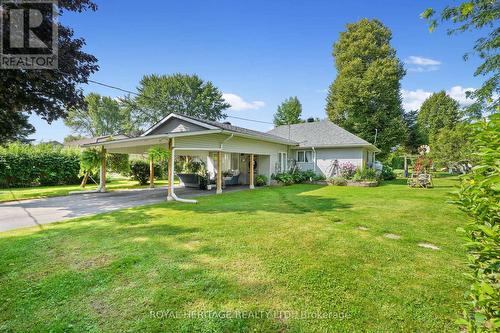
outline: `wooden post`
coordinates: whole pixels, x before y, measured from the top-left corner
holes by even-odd
[[[106,150],[103,145],[102,147],[101,145],[101,158],[100,175],[100,179],[99,192],[106,192]]]
[[[222,193],[222,151],[218,151],[217,156],[217,170],[216,189],[216,194],[218,194]]]
[[[250,183],[249,187],[250,189],[254,189],[254,154],[251,154],[250,157]]]
[[[404,172],[405,178],[408,178],[408,168],[407,157],[408,156],[404,155]]]
[[[149,180],[150,186],[148,187],[153,188],[154,188],[154,162],[152,157],[150,157],[150,175]]]
[[[167,197],[167,201],[172,201],[173,199],[172,192],[173,194],[174,178],[174,168],[175,166],[174,161],[175,157],[173,155],[173,151],[172,140],[170,137],[169,141],[168,146],[169,157],[170,155],[168,162],[168,184]]]
[[[89,177],[89,172],[85,172],[84,177],[81,183],[80,187],[85,188],[86,185]]]

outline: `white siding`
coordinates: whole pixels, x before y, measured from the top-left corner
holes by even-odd
[[[328,176],[327,173],[333,161],[337,159],[340,165],[343,163],[349,162],[352,163],[360,168],[362,168],[364,164],[364,153],[366,149],[360,148],[320,148],[316,150],[316,172],[323,175]]]

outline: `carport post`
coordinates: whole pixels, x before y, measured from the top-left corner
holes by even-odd
[[[216,189],[216,194],[218,194],[222,193],[222,151],[218,151],[217,154],[217,170]]]
[[[154,188],[154,162],[152,157],[150,155],[150,176],[149,178],[150,188]]]
[[[101,158],[100,173],[100,177],[99,192],[106,192],[106,149],[103,147],[105,146],[101,146]]]
[[[175,158],[173,154],[173,149],[172,138],[170,138],[168,144],[169,161],[168,162],[168,184],[167,197],[167,201],[173,201],[174,199],[172,193],[173,195],[174,177],[174,171],[175,165],[174,160]]]
[[[250,154],[250,176],[249,187],[250,189],[254,189],[254,154]]]

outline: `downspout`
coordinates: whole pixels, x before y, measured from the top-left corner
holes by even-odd
[[[171,188],[171,195],[174,200],[177,201],[185,203],[197,203],[197,200],[189,199],[184,199],[177,197],[174,191],[173,180],[174,182],[175,168],[175,161],[174,163],[175,157],[175,153],[176,149],[175,147],[172,148],[172,152],[170,160],[171,162],[169,167],[171,168],[172,176],[172,184],[168,184]]]

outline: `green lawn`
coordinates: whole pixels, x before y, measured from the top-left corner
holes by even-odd
[[[456,178],[437,179],[435,189],[409,189],[401,179],[376,188],[328,187],[309,185],[260,189],[199,198],[199,204],[165,203],[134,208],[35,228],[0,233],[0,331],[105,332],[350,332],[360,331],[383,332],[457,332],[454,321],[459,315],[463,292],[466,288],[463,240],[454,230],[467,219],[457,208],[446,203],[448,193],[456,183]],[[421,241],[439,245],[440,251],[417,247]],[[385,233],[399,234],[402,239],[387,239]],[[324,319],[303,319],[318,315]],[[362,225],[369,230],[358,230]]]
[[[90,184],[90,179],[89,184],[84,189],[77,185],[44,186],[21,188],[0,189],[0,202],[18,200],[30,199],[68,195],[70,191],[92,190],[96,190],[98,186],[94,183]],[[111,191],[116,190],[123,189],[144,188],[150,185],[139,185],[137,181],[131,180],[124,178],[112,178],[107,185],[107,190]],[[167,186],[167,180],[156,180],[154,185],[163,186]]]

